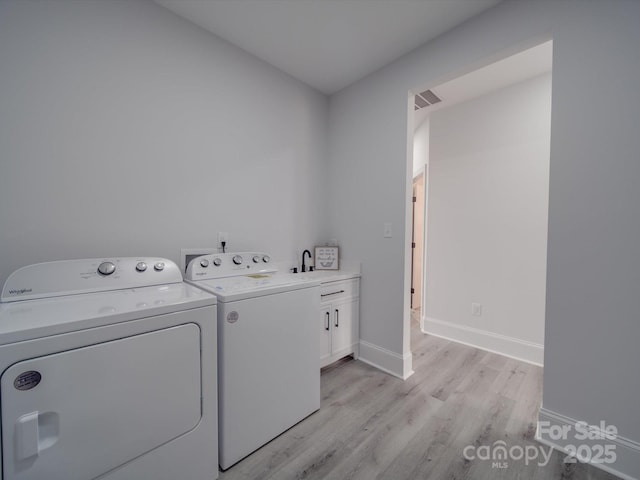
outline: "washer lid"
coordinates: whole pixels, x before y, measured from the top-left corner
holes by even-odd
[[[0,345],[112,324],[213,305],[217,303],[215,296],[185,283],[181,282],[172,284],[102,292],[62,296],[6,303],[0,303]]]
[[[182,282],[182,276],[176,264],[168,259],[153,257],[116,257],[114,258],[97,258],[59,261],[34,264],[18,269],[9,276],[5,283],[0,301],[9,302],[74,294],[115,290],[156,285]]]
[[[227,302],[268,295],[289,291],[312,287],[320,285],[320,279],[310,278],[288,273],[268,273],[264,274],[254,274],[250,275],[194,281],[187,281],[216,295],[220,302]]]

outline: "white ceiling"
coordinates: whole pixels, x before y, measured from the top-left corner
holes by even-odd
[[[326,94],[334,93],[380,68],[468,19],[497,4],[501,0],[153,0],[157,3],[271,64]]]

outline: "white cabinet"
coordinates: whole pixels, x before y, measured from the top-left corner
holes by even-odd
[[[321,284],[320,337],[320,363],[322,368],[347,355],[353,355],[356,359],[358,355],[359,327],[359,278],[329,282]]]

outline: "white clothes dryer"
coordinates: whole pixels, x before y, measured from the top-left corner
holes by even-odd
[[[216,314],[216,297],[185,283],[177,266],[166,258],[122,258],[74,260],[36,264],[17,270],[5,281],[0,304],[0,376],[2,454],[0,458],[2,480],[175,480],[179,479],[210,480],[218,476],[217,447]]]
[[[219,460],[221,469],[227,469],[254,451],[320,408],[320,359],[317,319],[320,308],[319,281],[288,273],[278,273],[268,254],[255,252],[205,255],[192,260],[188,265],[185,280],[216,295],[218,299]]]

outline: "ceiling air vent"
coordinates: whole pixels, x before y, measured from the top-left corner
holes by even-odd
[[[414,110],[418,110],[427,106],[437,103],[441,102],[441,100],[432,90],[426,90],[416,95],[415,96],[415,103]]]

